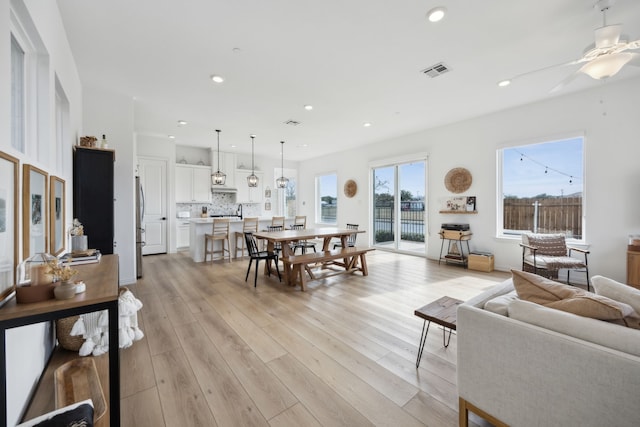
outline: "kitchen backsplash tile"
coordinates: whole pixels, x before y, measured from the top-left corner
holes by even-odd
[[[237,214],[239,204],[234,202],[231,194],[214,194],[213,196],[214,202],[206,204],[200,203],[176,203],[176,212],[189,212],[191,217],[200,217],[203,207],[206,207],[208,215],[233,215]],[[242,209],[243,217],[250,217],[261,216],[261,203],[242,203]]]

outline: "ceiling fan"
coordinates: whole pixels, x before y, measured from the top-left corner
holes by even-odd
[[[603,26],[595,30],[595,42],[588,46],[583,52],[582,57],[566,63],[555,65],[516,76],[514,79],[529,74],[557,67],[583,64],[579,69],[564,79],[550,91],[555,92],[561,89],[572,81],[581,73],[599,80],[615,76],[628,62],[632,65],[640,65],[640,54],[627,51],[640,49],[640,39],[630,42],[624,39],[621,24],[606,25],[606,12],[613,4],[615,0],[599,0],[595,5],[603,14]],[[507,86],[513,79],[500,81],[499,86]]]

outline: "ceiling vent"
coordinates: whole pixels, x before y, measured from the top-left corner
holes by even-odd
[[[296,126],[300,124],[300,122],[293,120],[288,120],[283,123],[289,125],[293,126]]]
[[[443,74],[451,70],[450,69],[449,67],[443,63],[438,63],[421,71],[421,73],[422,73],[432,78],[434,78]]]

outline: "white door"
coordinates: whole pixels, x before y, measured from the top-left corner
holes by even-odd
[[[144,215],[142,219],[143,237],[144,245],[142,251],[143,255],[167,253],[167,224],[166,179],[167,161],[147,158],[138,158],[141,185],[144,192]]]

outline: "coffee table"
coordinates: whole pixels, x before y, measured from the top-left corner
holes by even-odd
[[[443,344],[445,348],[449,346],[452,331],[456,330],[457,308],[463,301],[447,296],[444,296],[422,307],[415,310],[414,314],[419,317],[424,319],[416,365],[418,369],[421,359],[429,328],[431,321],[443,327]],[[446,328],[449,328],[449,338],[445,340]]]

